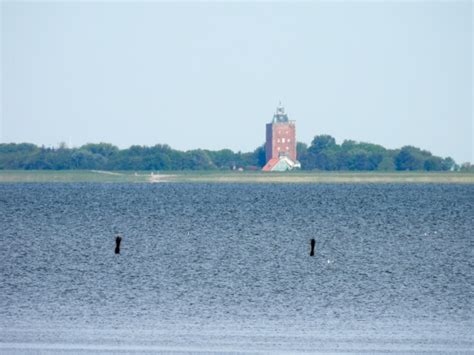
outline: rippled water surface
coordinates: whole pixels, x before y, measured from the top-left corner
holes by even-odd
[[[355,185],[147,184],[2,184],[0,191],[0,352],[117,352],[193,351],[308,352],[474,352],[473,283],[474,185]],[[114,255],[114,239],[117,232],[123,235],[121,255]],[[316,256],[309,257],[309,238],[316,238]]]

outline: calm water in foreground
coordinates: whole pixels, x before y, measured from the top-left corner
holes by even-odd
[[[474,185],[395,185],[109,184],[2,184],[0,188],[0,353],[114,352],[290,352],[349,352],[474,353],[473,273],[474,257]],[[123,235],[121,255],[114,255],[114,238],[117,232]],[[317,239],[316,257],[309,257],[309,238]]]

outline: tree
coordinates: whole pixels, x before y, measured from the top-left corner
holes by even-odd
[[[253,159],[256,164],[255,165],[259,167],[263,167],[266,163],[266,157],[265,146],[264,144],[259,147],[253,152]]]
[[[369,156],[365,150],[361,149],[352,149],[348,155],[348,157],[347,162],[346,160],[347,165],[346,167],[350,170],[374,170],[369,167]]]
[[[394,160],[395,164],[397,170],[422,170],[424,167],[424,163],[425,159],[424,159],[422,151],[418,148],[410,146],[404,146],[397,155]]]
[[[390,171],[395,170],[395,165],[393,157],[388,155],[384,155],[380,163],[379,163],[377,167],[377,170],[386,171]]]
[[[0,144],[0,169],[97,169],[120,170],[187,170],[230,169],[235,166],[250,169],[256,169],[265,165],[265,147],[261,145],[251,152],[234,152],[229,149],[214,151],[197,149],[185,152],[173,149],[167,145],[157,144],[151,147],[136,145],[121,150],[110,143],[87,144],[77,148],[68,148],[63,144],[58,148],[39,147],[33,144],[19,143]],[[305,170],[418,170],[437,171],[457,170],[468,171],[472,170],[472,165],[457,166],[453,159],[434,156],[429,152],[412,146],[406,146],[398,150],[390,150],[375,144],[346,140],[340,145],[329,135],[316,135],[309,147],[301,142],[297,142],[297,158]]]
[[[212,161],[215,166],[220,169],[231,169],[236,163],[236,158],[235,154],[232,150],[228,149],[221,149],[223,150],[215,151],[209,151],[207,150],[205,151],[208,155]]]
[[[318,135],[320,136],[315,136],[311,144],[311,145],[308,149],[308,151],[312,153],[316,153],[329,149],[338,147],[335,140],[332,136],[328,135]]]
[[[424,162],[423,166],[425,171],[436,171],[443,170],[442,168],[443,163],[443,159],[439,157],[428,157]]]
[[[308,145],[302,142],[297,142],[296,148],[297,154],[297,160],[299,160],[300,162],[301,157],[305,155],[307,153],[308,149]]]
[[[102,155],[93,153],[87,150],[78,149],[80,150],[74,151],[71,155],[71,168],[76,169],[102,169],[106,159]]]
[[[454,170],[458,167],[455,162],[451,157],[446,157],[448,158],[443,159],[441,165],[441,170]]]
[[[104,157],[108,158],[118,153],[119,149],[115,146],[111,144],[107,143],[101,143],[97,144],[89,143],[88,144],[81,146],[80,149],[84,151],[88,151],[94,154],[98,154]]]
[[[188,170],[207,170],[216,168],[215,166],[207,153],[203,150],[198,149],[196,150],[191,150],[186,152],[184,156],[184,164],[183,169]]]

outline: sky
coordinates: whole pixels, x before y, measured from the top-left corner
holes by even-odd
[[[81,2],[56,1],[50,2],[1,1],[1,92],[0,143],[26,142],[55,147],[62,141],[76,147],[89,142],[108,142],[118,146],[167,144],[176,149],[230,149],[243,152],[252,151],[265,142],[265,124],[270,122],[280,100],[291,119],[296,121],[297,140],[310,144],[315,135],[330,134],[340,143],[345,139],[376,143],[392,149],[412,144],[444,157],[450,156],[460,163],[474,160],[472,33],[473,7],[471,1],[335,2],[129,2],[125,1]]]

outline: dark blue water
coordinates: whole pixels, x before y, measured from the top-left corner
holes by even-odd
[[[0,190],[0,352],[7,352],[148,352],[313,352],[474,352],[474,314],[473,307],[474,185],[370,185],[134,184],[2,184]],[[123,235],[121,255],[114,255],[116,233]],[[316,256],[309,257],[309,238],[316,238]]]

